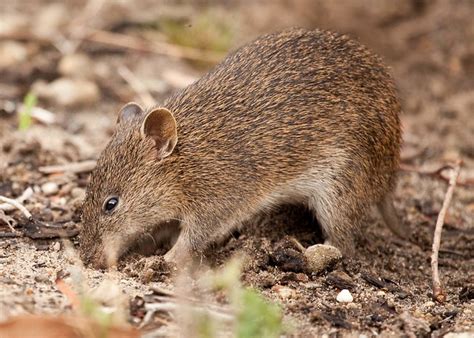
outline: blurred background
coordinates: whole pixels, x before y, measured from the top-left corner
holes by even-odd
[[[79,150],[80,156],[90,157],[97,150],[87,148],[103,143],[102,137],[114,127],[110,120],[121,105],[133,99],[147,105],[154,101],[160,102],[172,92],[186,86],[224,57],[227,52],[261,34],[296,26],[311,28],[317,27],[346,33],[358,39],[382,56],[390,67],[399,87],[406,115],[404,119],[407,142],[419,142],[430,146],[430,153],[448,152],[448,158],[454,151],[472,159],[474,155],[473,135],[474,129],[474,2],[469,0],[405,0],[395,1],[361,0],[357,1],[297,0],[228,1],[98,0],[71,0],[65,1],[24,0],[10,2],[2,1],[0,5],[0,129],[3,135],[17,129],[33,129],[38,124],[55,129],[59,126],[70,134],[91,133]],[[34,109],[32,121],[18,127],[21,104],[27,97],[30,105],[46,110]]]

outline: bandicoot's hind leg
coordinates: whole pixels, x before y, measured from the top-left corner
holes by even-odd
[[[393,199],[391,195],[387,194],[377,205],[377,209],[378,209],[386,225],[393,233],[401,238],[406,239],[410,236],[410,231],[408,227],[402,223],[397,215],[396,209],[393,204]]]
[[[329,244],[338,248],[344,253],[349,253],[353,251],[354,247],[354,236],[360,229],[361,216],[366,208],[361,202],[356,205],[351,205],[354,201],[350,199],[343,198],[330,190],[323,191],[319,189],[309,200],[309,206],[312,210],[321,226],[325,237],[325,244]]]

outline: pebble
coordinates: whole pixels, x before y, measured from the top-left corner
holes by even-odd
[[[36,275],[34,278],[36,282],[40,283],[44,283],[49,282],[49,276],[45,274],[40,274],[42,275]]]
[[[59,73],[65,76],[77,78],[93,78],[94,74],[93,70],[94,70],[93,64],[89,57],[85,54],[68,54],[62,57],[59,63],[58,67]]]
[[[305,283],[303,286],[308,289],[316,289],[321,288],[321,284],[320,284],[316,282],[307,282],[309,283]]]
[[[344,289],[339,292],[339,293],[336,298],[337,301],[341,303],[350,303],[353,301],[353,297],[348,289]]]
[[[309,271],[313,273],[319,273],[329,268],[334,265],[342,259],[342,255],[340,251],[336,247],[329,245],[321,244],[317,244],[307,248],[304,254],[307,259],[307,266]]]
[[[383,291],[381,290],[379,291],[377,291],[376,295],[379,297],[383,297],[387,294]]]
[[[59,188],[57,184],[53,182],[45,182],[41,187],[42,192],[47,196],[53,195],[57,193],[59,190]]]
[[[61,29],[70,21],[66,6],[59,2],[41,6],[39,11],[35,14],[34,19],[32,23],[32,31],[34,31],[35,35],[46,38],[59,34]]]
[[[307,282],[309,281],[309,277],[306,274],[302,273],[297,273],[295,279],[299,282]]]
[[[281,299],[287,299],[294,298],[295,294],[295,290],[292,289],[286,286],[276,285],[272,287],[272,290],[278,294]]]
[[[6,41],[0,43],[0,68],[5,68],[22,62],[26,60],[28,56],[28,51],[25,45],[14,41]]]
[[[267,271],[264,271],[259,274],[260,285],[264,288],[269,288],[276,284],[276,280],[275,276]]]
[[[59,192],[59,195],[62,196],[70,194],[73,187],[74,186],[70,183],[67,183],[62,186]]]
[[[62,77],[55,80],[49,83],[40,80],[34,83],[31,90],[40,98],[45,99],[64,107],[71,107],[91,105],[97,102],[100,98],[100,91],[96,83],[85,79],[74,79]]]
[[[71,190],[71,195],[73,198],[82,199],[80,200],[84,199],[86,194],[85,189],[77,187],[76,187]]]
[[[443,336],[446,338],[471,338],[473,337],[473,333],[472,331],[470,332],[455,332],[457,333],[452,332],[448,333],[445,335]]]
[[[55,242],[52,247],[53,251],[57,251],[56,252],[60,251],[61,247],[61,246],[60,242]]]
[[[23,14],[17,13],[4,13],[7,11],[3,11],[0,14],[0,35],[8,36],[9,35],[14,36],[14,35],[23,33],[28,30],[28,26],[29,20],[27,16]]]

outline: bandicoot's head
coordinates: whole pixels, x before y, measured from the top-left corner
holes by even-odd
[[[121,109],[118,117],[116,130],[111,140],[99,157],[96,167],[91,175],[83,208],[83,223],[80,239],[80,251],[83,261],[96,267],[106,267],[112,265],[133,245],[165,223],[176,216],[179,194],[175,171],[172,166],[178,156],[173,152],[178,140],[176,122],[171,112],[165,108],[156,108],[146,112],[135,103],[129,103]]]

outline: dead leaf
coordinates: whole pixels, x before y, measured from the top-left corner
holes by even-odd
[[[54,316],[28,315],[20,315],[0,324],[0,337],[19,338],[36,338],[40,337],[57,338],[63,337],[76,338],[97,338],[105,336],[119,338],[137,338],[140,336],[138,330],[132,327],[122,327],[114,326],[107,328],[101,328],[98,323],[90,319],[82,317],[64,316],[52,317]]]

